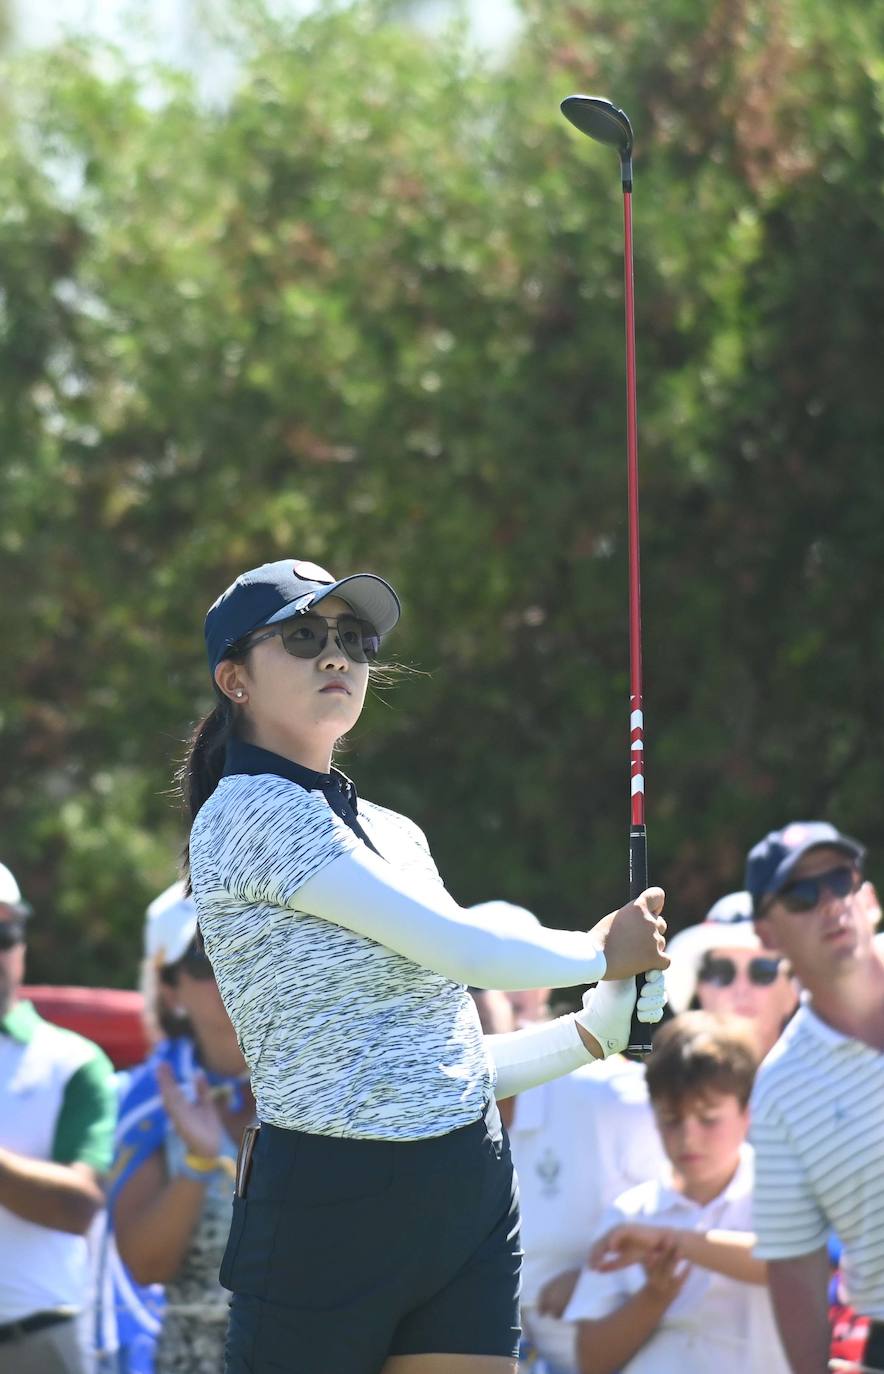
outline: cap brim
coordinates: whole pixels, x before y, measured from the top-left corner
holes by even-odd
[[[388,635],[398,622],[401,612],[399,599],[392,587],[383,579],[373,574],[352,574],[311,594],[307,593],[282,608],[264,624],[275,624],[299,614],[332,595],[338,595],[350,605],[357,616],[371,623],[382,636]]]
[[[179,929],[174,939],[170,941],[170,946],[163,951],[162,964],[173,964],[183,957],[196,935],[198,923],[197,917],[196,916]]]
[[[12,907],[21,904],[22,900],[21,892],[18,884],[9,868],[4,864],[0,862],[0,903]]]
[[[865,859],[866,850],[862,845],[846,836],[841,836],[835,839],[817,839],[791,852],[778,868],[770,885],[758,900],[760,901],[769,896],[775,897],[787,882],[799,861],[808,853],[819,848],[829,848],[841,851],[854,860],[860,863]]]
[[[156,898],[147,908],[144,935],[145,957],[153,962],[165,965],[176,963],[184,954],[196,934],[198,922],[198,914],[192,898],[185,897],[183,884],[180,880],[174,883]]]

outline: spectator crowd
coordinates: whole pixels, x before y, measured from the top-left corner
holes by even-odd
[[[702,922],[671,939],[668,1016],[646,1064],[614,1055],[499,1103],[519,1176],[522,1210],[522,1365],[536,1374],[813,1374],[884,1369],[884,958],[876,893],[864,876],[864,847],[826,822],[794,822],[766,836],[748,853],[744,889],[721,897]],[[246,1068],[200,940],[194,903],[176,882],[147,908],[141,981],[152,1049],[145,1064],[118,1074],[97,1044],[48,1022],[21,995],[30,911],[9,868],[0,866],[0,1371],[34,1374],[217,1374],[222,1368],[228,1297],[217,1276],[229,1229],[238,1150],[256,1112]],[[547,996],[475,989],[474,994],[485,1035],[506,1032],[549,1016]]]

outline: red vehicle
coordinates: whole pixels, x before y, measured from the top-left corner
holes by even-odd
[[[129,990],[40,985],[26,985],[21,988],[21,997],[32,1001],[39,1014],[52,1023],[76,1031],[99,1045],[109,1057],[116,1069],[125,1069],[141,1062],[147,1057],[149,1047],[144,1024],[144,1007],[142,993]]]

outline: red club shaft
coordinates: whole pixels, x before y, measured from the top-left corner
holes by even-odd
[[[633,827],[643,826],[645,821],[641,611],[636,373],[631,190],[624,190],[625,289],[627,398],[628,516],[629,613],[630,736],[631,822]]]
[[[629,850],[629,897],[634,900],[648,885],[647,845],[645,820],[643,704],[639,532],[638,456],[631,186],[624,183],[624,235],[627,401],[628,515],[630,718],[630,762],[631,816]],[[634,1010],[630,1026],[629,1051],[645,1056],[653,1048],[649,1027],[639,1021]],[[639,996],[644,979],[640,974],[635,980]]]

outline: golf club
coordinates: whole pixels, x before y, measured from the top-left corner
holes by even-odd
[[[630,730],[629,899],[634,899],[648,886],[647,845],[645,806],[639,532],[637,424],[632,226],[632,165],[633,131],[627,114],[605,98],[577,94],[562,100],[561,111],[576,128],[594,140],[616,148],[619,154],[624,207],[624,247],[627,402],[629,622]],[[646,1055],[652,1049],[650,1028],[639,1021],[634,1011],[631,1024],[628,1053]],[[636,977],[637,993],[642,988],[643,976]]]

